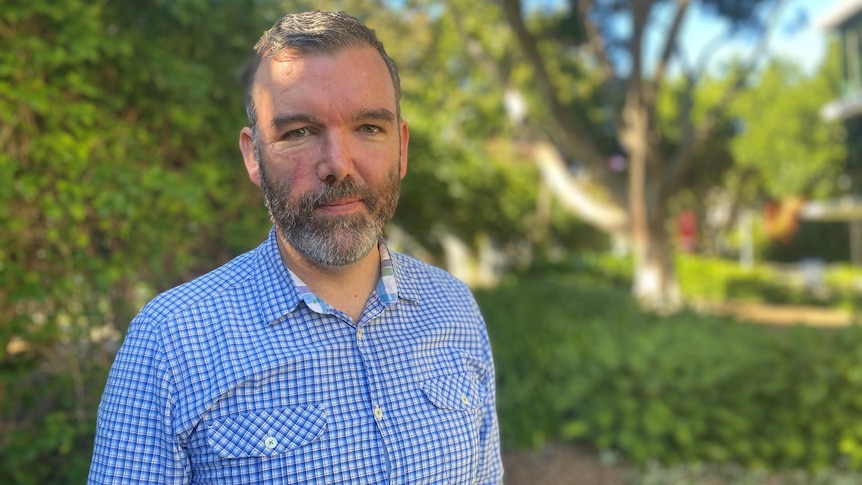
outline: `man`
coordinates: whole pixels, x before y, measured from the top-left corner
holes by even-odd
[[[373,32],[353,17],[340,13],[314,12],[285,16],[257,42],[247,95],[249,126],[241,130],[239,144],[250,179],[260,187],[275,227],[262,245],[210,273],[156,297],[135,318],[113,366],[99,410],[90,483],[283,483],[432,484],[499,483],[502,477],[491,352],[482,318],[469,289],[445,272],[389,250],[381,238],[384,225],[393,215],[407,165],[408,125],[400,117],[398,72]]]

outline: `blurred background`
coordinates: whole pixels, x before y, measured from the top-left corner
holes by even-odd
[[[860,0],[377,0],[349,1],[207,0],[92,1],[4,0],[0,8],[0,484],[83,484],[91,456],[96,410],[110,365],[132,317],[154,295],[220,265],[264,240],[270,225],[257,188],[247,180],[237,145],[238,131],[246,124],[238,75],[254,41],[285,12],[312,9],[346,10],[374,28],[401,69],[404,115],[411,127],[410,165],[398,211],[386,234],[393,247],[445,268],[471,285],[485,314],[497,364],[498,402],[508,483],[862,483],[862,334],[857,326],[862,290],[862,8]]]

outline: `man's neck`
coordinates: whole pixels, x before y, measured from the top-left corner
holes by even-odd
[[[356,262],[345,266],[332,268],[314,265],[300,255],[286,242],[279,236],[277,240],[280,254],[285,265],[305,283],[311,291],[329,305],[343,312],[351,317],[354,322],[358,322],[367,301],[376,286],[380,276],[380,254],[376,242],[367,256]]]

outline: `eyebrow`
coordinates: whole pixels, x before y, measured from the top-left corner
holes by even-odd
[[[322,120],[310,115],[297,113],[298,114],[289,114],[279,115],[272,119],[270,124],[272,128],[279,129],[290,124],[299,122],[319,125],[323,124]]]
[[[383,121],[394,122],[398,117],[391,111],[387,109],[383,108],[378,109],[366,109],[361,111],[354,117],[354,121],[359,121],[367,119],[374,119]]]
[[[300,113],[284,114],[274,117],[270,123],[271,127],[276,129],[280,129],[287,125],[295,123],[306,123],[316,125],[321,125],[325,124],[323,120],[312,115]],[[397,121],[397,116],[391,111],[384,108],[376,109],[364,109],[356,113],[352,120],[356,122],[370,119],[391,122]]]

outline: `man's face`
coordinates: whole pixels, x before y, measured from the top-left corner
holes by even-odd
[[[400,190],[400,181],[406,173],[408,131],[406,123],[397,118],[394,88],[386,66],[375,49],[363,47],[343,50],[335,56],[300,56],[288,53],[263,61],[258,71],[253,92],[258,124],[256,135],[247,128],[241,133],[240,143],[251,180],[261,186],[267,207],[280,236],[301,256],[314,265],[325,267],[340,267],[359,261],[370,252],[395,210]]]

